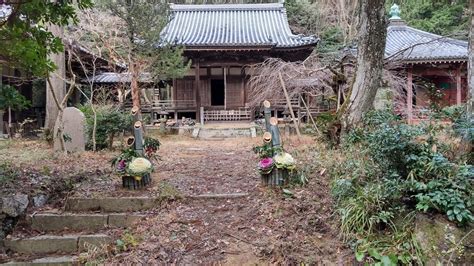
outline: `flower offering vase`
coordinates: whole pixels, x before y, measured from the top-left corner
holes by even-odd
[[[126,188],[132,190],[136,190],[141,189],[151,184],[151,176],[150,174],[146,174],[138,180],[137,179],[137,178],[133,176],[127,175],[122,176],[122,184],[123,188]]]
[[[280,169],[275,167],[269,174],[261,174],[261,181],[264,186],[282,186],[287,184],[289,179],[289,171],[286,169]]]

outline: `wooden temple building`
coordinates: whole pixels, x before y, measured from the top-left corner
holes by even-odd
[[[164,42],[185,46],[184,56],[192,60],[192,69],[185,78],[173,80],[173,90],[170,94],[174,113],[181,112],[195,113],[196,119],[202,122],[207,121],[250,120],[252,117],[247,105],[247,81],[250,74],[246,66],[264,61],[267,57],[275,57],[290,61],[303,60],[310,55],[318,41],[316,37],[296,35],[291,33],[283,4],[228,4],[224,5],[171,5],[172,19],[162,32]]]
[[[461,104],[466,102],[468,88],[467,83],[468,42],[433,34],[410,27],[400,17],[399,7],[395,5],[391,8],[389,25],[387,31],[387,38],[385,54],[386,59],[395,60],[399,61],[403,68],[399,70],[406,73],[406,80],[407,80],[405,92],[406,97],[404,106],[396,106],[399,112],[404,114],[409,122],[425,118],[434,99],[431,95],[430,88],[426,83],[430,84],[431,90],[435,90],[439,97],[438,104],[442,107]]]
[[[176,119],[183,117],[193,118],[200,122],[209,121],[249,121],[254,118],[248,104],[248,87],[247,83],[251,75],[249,65],[262,62],[267,58],[274,57],[290,61],[304,60],[310,55],[318,42],[318,38],[311,36],[293,35],[288,23],[285,7],[280,3],[274,4],[254,4],[170,5],[171,19],[162,32],[162,42],[185,47],[184,56],[192,61],[192,66],[188,73],[182,78],[169,81],[155,86],[156,93],[147,96],[151,103],[141,105],[144,112],[156,113],[163,109]],[[106,73],[95,78],[97,83],[113,83],[118,79],[116,75]]]
[[[146,93],[142,108],[145,113],[150,113],[155,121],[158,117],[157,113],[164,110],[177,120],[182,117],[193,118],[199,122],[252,120],[254,115],[248,105],[248,82],[252,75],[249,65],[262,62],[269,57],[280,58],[287,61],[298,61],[306,59],[312,52],[319,40],[313,36],[295,35],[291,33],[283,4],[240,4],[194,5],[171,5],[171,19],[162,32],[162,38],[164,42],[185,47],[184,56],[192,61],[192,67],[184,77],[154,84],[149,80],[142,80],[143,87],[151,88],[151,93]],[[394,5],[390,11],[391,16],[387,31],[385,59],[397,62],[400,66],[399,72],[406,77],[407,82],[403,97],[404,104],[395,106],[396,111],[411,121],[425,118],[433,101],[429,90],[434,88],[441,97],[438,101],[441,106],[460,104],[466,101],[467,89],[467,81],[466,77],[468,48],[467,42],[433,34],[410,27],[401,19],[398,6]],[[105,73],[96,77],[96,83],[112,85],[117,82],[130,82],[127,74]],[[292,107],[303,112],[298,111],[299,121],[305,114],[298,99],[292,99]],[[311,110],[317,110],[316,115],[322,112],[331,111],[335,106],[310,106]],[[283,98],[276,106],[280,112],[287,109],[286,102]]]

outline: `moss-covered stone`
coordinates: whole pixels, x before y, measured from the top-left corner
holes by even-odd
[[[427,265],[435,265],[438,263],[445,264],[450,262],[452,263],[456,262],[460,263],[473,264],[473,248],[474,240],[472,232],[471,234],[472,227],[468,228],[459,228],[455,225],[440,215],[431,216],[422,214],[417,214],[415,221],[415,236],[427,260]]]

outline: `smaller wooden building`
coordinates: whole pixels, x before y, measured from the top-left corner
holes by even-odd
[[[467,42],[430,33],[410,27],[400,17],[400,12],[398,6],[394,5],[391,10],[390,23],[387,30],[387,38],[385,54],[386,59],[397,60],[402,63],[402,71],[406,73],[407,82],[405,93],[405,105],[398,106],[399,111],[405,114],[407,119],[411,122],[419,119],[423,119],[433,103],[433,93],[437,94],[438,98],[438,104],[442,107],[461,104],[466,101],[467,91],[467,74],[468,44]]]

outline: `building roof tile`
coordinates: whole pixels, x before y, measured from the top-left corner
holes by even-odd
[[[443,61],[449,62],[456,61],[466,61],[468,56],[468,44],[467,42],[430,33],[407,26],[401,19],[397,21],[391,21],[391,22],[387,30],[387,39],[385,53],[385,57],[398,60],[402,60],[406,62],[410,62]]]
[[[217,4],[215,5],[171,5],[171,20],[162,32],[162,40],[166,43],[177,45],[183,45],[187,48],[212,47],[222,47],[226,48],[239,47],[294,48],[315,45],[319,40],[314,36],[293,35],[289,27],[286,15],[286,11],[283,4]]]

